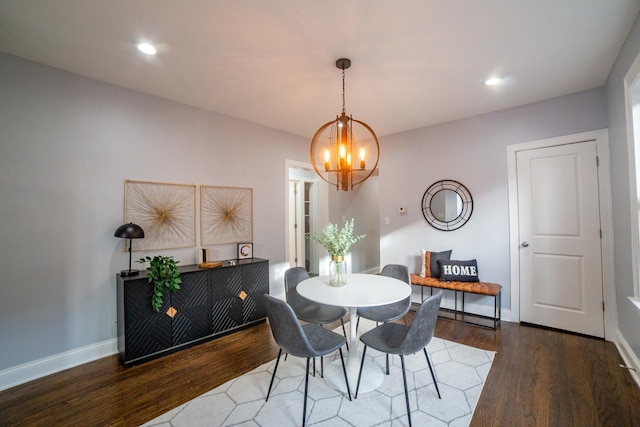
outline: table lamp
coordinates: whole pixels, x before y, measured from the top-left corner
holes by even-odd
[[[144,238],[145,237],[143,229],[139,226],[130,222],[129,224],[123,224],[115,231],[114,236],[116,237],[129,239],[129,244],[128,248],[129,254],[129,269],[121,271],[121,276],[134,276],[140,273],[138,270],[131,270],[132,260],[132,239]]]

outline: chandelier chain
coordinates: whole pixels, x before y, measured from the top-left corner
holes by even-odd
[[[345,101],[345,70],[346,69],[342,68],[342,101],[343,101],[342,110],[343,116],[346,112]]]

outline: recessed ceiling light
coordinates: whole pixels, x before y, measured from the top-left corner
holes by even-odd
[[[494,86],[499,84],[502,80],[500,77],[491,77],[483,82],[484,85],[489,86]]]
[[[152,45],[148,43],[139,43],[137,46],[138,50],[148,55],[155,55],[157,52],[156,48]]]

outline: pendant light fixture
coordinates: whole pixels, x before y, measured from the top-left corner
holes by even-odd
[[[351,66],[351,59],[341,58],[336,61],[336,67],[342,70],[342,114],[332,121],[326,123],[317,130],[311,142],[310,153],[311,162],[315,171],[322,179],[344,191],[353,190],[354,185],[360,184],[370,177],[376,169],[379,158],[379,143],[376,135],[369,125],[346,115],[345,102],[345,70]]]

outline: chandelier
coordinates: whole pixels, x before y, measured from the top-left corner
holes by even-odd
[[[345,70],[351,66],[351,59],[341,58],[336,61],[336,67],[342,70],[342,114],[335,119],[326,123],[317,130],[311,142],[310,153],[311,162],[315,171],[320,177],[331,185],[335,185],[337,190],[346,191],[363,182],[373,174],[377,166],[379,158],[379,145],[377,137],[373,130],[365,123],[346,115],[345,104]]]

